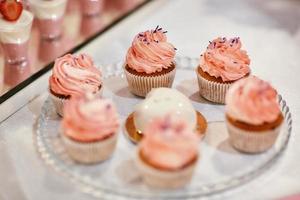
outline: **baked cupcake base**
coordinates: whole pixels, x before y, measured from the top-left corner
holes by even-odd
[[[134,94],[138,96],[144,97],[150,92],[152,88],[167,87],[171,87],[175,78],[176,68],[174,63],[170,68],[166,69],[164,69],[160,72],[158,72],[151,74],[142,73],[136,72],[137,71],[130,69],[126,64],[124,67],[124,71],[127,79],[129,90]]]
[[[232,119],[227,116],[226,118],[226,122],[229,135],[229,141],[232,146],[239,151],[247,153],[260,153],[265,151],[271,148],[274,144],[280,132],[282,124],[283,119],[282,115],[273,123],[267,124],[259,128],[254,126],[252,127],[250,126],[248,127],[244,125],[243,126],[234,124],[232,121]]]
[[[67,136],[62,132],[61,135],[62,141],[69,156],[74,160],[80,163],[87,164],[91,164],[100,162],[105,160],[109,158],[115,149],[117,142],[117,140],[118,134],[116,133],[105,139],[99,141],[91,142],[79,142],[72,139]]]
[[[127,118],[124,125],[124,132],[129,139],[134,143],[138,143],[142,138],[143,137],[143,133],[139,132],[136,128],[134,124],[134,118],[133,120],[134,114],[135,113],[131,113]],[[207,127],[207,122],[205,118],[200,112],[196,111],[197,117],[197,123],[196,132],[202,137],[204,137]]]
[[[63,107],[64,103],[70,99],[70,96],[59,95],[54,93],[50,88],[48,90],[53,103],[56,111],[58,115],[61,115],[59,116],[63,117]],[[100,96],[102,96],[103,90],[103,86],[101,86],[99,90],[95,95]]]
[[[141,174],[143,180],[148,186],[157,188],[166,189],[174,189],[182,187],[189,183],[192,178],[193,173],[197,162],[197,158],[190,163],[186,166],[181,169],[176,170],[172,171],[168,170],[162,170],[154,167],[144,161],[141,157],[141,153],[140,149],[138,149],[136,155],[136,165],[138,169]]]
[[[233,82],[224,82],[207,78],[207,77],[200,67],[197,67],[196,71],[198,80],[199,88],[200,95],[206,99],[212,102],[221,104],[225,104],[225,98],[227,91]]]

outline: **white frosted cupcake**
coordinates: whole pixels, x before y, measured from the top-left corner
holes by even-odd
[[[88,92],[100,96],[102,87],[102,75],[100,70],[96,68],[93,61],[91,57],[85,54],[80,54],[75,56],[70,54],[68,54],[60,58],[56,59],[54,66],[52,70],[52,74],[49,79],[49,89],[50,95],[52,99],[57,112],[61,116],[63,116],[63,106],[64,102],[75,96],[80,96]]]
[[[227,40],[226,38],[218,38],[212,41],[208,46],[205,52],[201,55],[200,59],[200,63],[196,70],[199,86],[199,91],[201,96],[210,101],[223,104],[225,103],[225,96],[228,89],[234,82],[249,75],[250,73],[250,67],[249,69],[250,60],[248,56],[246,51],[241,49],[242,44],[239,37]]]
[[[152,88],[165,87],[171,87],[175,76],[176,69],[175,58],[176,48],[172,44],[167,41],[166,32],[157,26],[155,30],[150,30],[137,34],[132,43],[132,46],[128,50],[126,57],[126,62],[124,68],[125,73],[128,83],[129,90],[135,95],[145,97],[149,91],[150,92]]]
[[[198,111],[194,108],[190,100],[183,94],[176,89],[164,88],[157,88],[149,92],[145,99],[140,103],[135,106],[134,110],[127,118],[125,125],[125,132],[129,138],[134,142],[138,142],[142,137],[145,131],[148,124],[154,119],[165,115],[171,112],[177,117],[181,119],[186,121],[187,125],[194,131],[202,137],[204,136],[207,127],[207,123],[205,117]]]
[[[64,116],[62,122],[61,136],[67,152],[73,160],[86,164],[99,162],[105,160],[110,157],[114,150],[116,145],[119,127],[119,118],[115,107],[110,100],[101,99],[90,94],[79,97],[72,97],[70,101],[67,102],[64,108]]]
[[[171,113],[168,115],[154,119],[151,123],[149,123],[145,132],[145,135],[138,147],[136,160],[137,166],[145,183],[151,187],[164,188],[178,188],[188,184],[191,179],[197,162],[199,158],[198,150],[199,138],[197,134],[191,129],[185,121],[175,117],[173,117]]]
[[[234,83],[226,95],[226,118],[230,142],[234,148],[240,151],[248,153],[257,153],[265,151],[272,147],[276,140],[280,130],[283,120],[283,116],[281,112],[277,98],[277,92],[270,84],[254,76],[251,76]]]

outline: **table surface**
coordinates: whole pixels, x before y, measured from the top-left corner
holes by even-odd
[[[206,48],[208,41],[218,36],[240,36],[245,50],[246,48],[251,58],[251,66],[253,74],[271,82],[287,102],[291,109],[293,120],[293,133],[288,147],[283,157],[271,169],[252,181],[235,189],[210,197],[210,199],[274,199],[293,194],[300,193],[300,161],[299,157],[300,151],[300,99],[299,91],[300,81],[299,76],[300,70],[299,66],[300,38],[299,22],[295,23],[299,17],[300,2],[293,0],[269,0],[257,6],[257,0],[240,1],[236,0],[175,0],[171,1],[165,0],[158,0],[151,3],[89,44],[80,51],[87,53],[93,56],[97,64],[107,65],[123,59],[134,35],[138,32],[155,27],[159,25],[168,31],[168,39],[177,47],[179,56],[199,57],[200,53]],[[16,105],[21,105],[14,114],[7,117],[0,125],[0,199],[28,199],[33,200],[72,199],[77,200],[94,198],[83,193],[69,181],[44,164],[36,150],[34,138],[37,120],[39,116],[41,107],[48,95],[47,91],[48,79],[50,72],[40,78],[17,94],[0,107],[5,110],[11,109]],[[26,101],[29,94],[33,94],[30,101]]]

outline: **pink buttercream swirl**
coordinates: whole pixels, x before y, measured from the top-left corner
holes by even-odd
[[[229,116],[234,119],[250,124],[256,125],[260,125],[264,123],[270,123],[275,121],[278,117],[281,111],[277,99],[277,93],[275,89],[268,83],[254,76],[250,76],[250,77],[242,79],[238,81],[232,85],[227,93],[226,98],[226,111]]]
[[[96,68],[91,57],[85,54],[81,54],[76,56],[68,54],[60,58],[56,59],[55,64],[52,71],[52,75],[49,79],[50,89],[55,93],[67,96],[78,96],[82,95],[86,92],[96,93],[100,88],[102,83],[101,78],[101,71]]]
[[[209,44],[205,53],[201,55],[200,60],[200,66],[203,71],[208,73],[209,75],[217,78],[221,77],[223,81],[234,81],[239,79],[250,73],[250,67],[249,69],[250,60],[248,56],[246,51],[241,50],[242,43],[238,37],[227,40],[226,38],[218,38],[214,40]]]
[[[133,40],[132,45],[129,49],[127,53],[126,60],[126,64],[131,68],[139,72],[144,72],[148,74],[159,72],[170,67],[174,61],[175,53],[176,48],[171,44],[167,41],[166,32],[157,26],[155,30],[148,31],[139,33]]]
[[[140,149],[144,157],[151,163],[158,167],[166,169],[174,170],[179,169],[189,162],[198,155],[198,150],[199,138],[197,134],[187,125],[186,121],[175,117],[170,114],[163,117],[154,119],[147,127],[144,134],[145,134],[140,145]]]
[[[119,126],[119,118],[115,107],[111,101],[94,96],[90,93],[80,97],[71,97],[70,101],[66,102],[64,109],[64,117],[62,123],[63,130],[65,135],[77,141],[83,142],[87,142],[98,141],[109,137],[117,133]]]

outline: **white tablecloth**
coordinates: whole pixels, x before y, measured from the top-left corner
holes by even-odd
[[[243,43],[243,48],[247,50],[251,59],[252,72],[262,78],[269,81],[274,85],[287,101],[293,116],[293,131],[289,146],[284,155],[275,166],[261,176],[245,185],[210,198],[215,199],[273,199],[300,192],[300,134],[300,97],[299,93],[300,81],[300,53],[299,36],[285,26],[283,26],[262,7],[252,4],[256,1],[222,0],[159,0],[152,3],[103,35],[80,51],[92,54],[98,64],[106,65],[123,59],[132,39],[137,32],[147,29],[154,28],[159,25],[168,31],[168,37],[178,50],[178,55],[194,57],[199,57],[200,53],[206,48],[208,41],[218,36],[240,36]],[[12,200],[23,199],[37,200],[70,199],[94,199],[82,193],[70,182],[55,172],[44,164],[35,150],[34,139],[37,118],[40,112],[40,108],[47,96],[47,81],[48,73],[30,86],[30,90],[40,89],[42,93],[0,124],[0,199],[8,199]],[[18,102],[29,90],[26,89],[18,94]],[[269,0],[277,5],[288,1]]]

